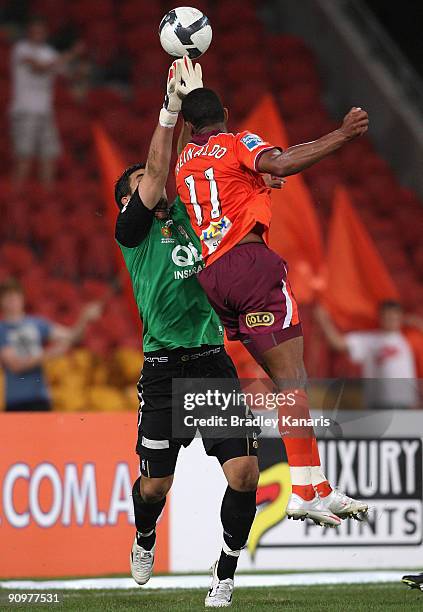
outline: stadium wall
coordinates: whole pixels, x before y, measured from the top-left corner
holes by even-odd
[[[0,461],[0,577],[35,577],[88,576],[128,573],[128,555],[134,531],[131,495],[131,486],[138,473],[138,457],[132,452],[135,442],[135,415],[131,413],[77,414],[0,414],[0,442],[2,450]],[[419,412],[395,412],[377,415],[355,411],[337,414],[337,422],[342,424],[343,438],[320,440],[321,452],[329,478],[349,494],[368,500],[371,509],[369,523],[346,521],[338,530],[322,529],[311,524],[287,521],[283,512],[290,492],[289,472],[280,440],[262,438],[260,455],[261,475],[258,497],[259,508],[247,549],[241,557],[240,566],[243,570],[383,568],[419,566],[423,555],[423,535],[422,450],[423,426]],[[174,486],[158,528],[157,572],[207,571],[221,547],[220,503],[226,484],[217,462],[205,454],[200,440],[195,440],[189,448],[181,451]]]

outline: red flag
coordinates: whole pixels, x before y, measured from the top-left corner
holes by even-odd
[[[398,299],[398,292],[388,271],[372,240],[351,204],[348,194],[344,188],[338,187],[335,193],[334,207],[330,223],[328,241],[328,270],[327,287],[323,296],[323,301],[340,329],[364,329],[373,327],[377,324],[378,304],[383,300]]]
[[[296,297],[299,302],[308,303],[312,301],[316,289],[320,289],[321,283],[320,276],[323,264],[323,247],[321,231],[319,224],[312,197],[301,175],[296,175],[287,178],[287,182],[281,191],[272,190],[272,221],[270,229],[270,246],[288,262],[290,271],[290,280]],[[283,122],[274,99],[271,95],[265,95],[253,111],[246,119],[241,129],[255,132],[264,139],[275,145],[284,148],[288,148],[288,138]]]

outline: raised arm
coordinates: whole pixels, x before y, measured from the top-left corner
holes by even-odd
[[[282,152],[276,149],[271,150],[263,153],[258,160],[257,165],[257,171],[264,173],[269,173],[273,175],[282,177],[292,175],[302,171],[336,151],[348,142],[363,134],[367,131],[369,122],[367,112],[359,108],[353,107],[345,117],[340,128],[314,141],[290,147]]]
[[[164,105],[160,113],[159,122],[153,135],[148,155],[146,170],[138,188],[141,200],[147,208],[153,209],[161,198],[167,181],[172,151],[173,132],[177,121],[183,98],[192,90],[202,86],[202,72],[199,63],[194,67],[191,61],[187,56],[174,62],[169,71],[167,85],[167,91]]]
[[[33,57],[31,53],[23,55],[19,60],[22,63],[28,65],[31,69],[33,71],[40,74],[52,72],[58,72],[68,65],[71,62],[81,55],[85,49],[85,45],[81,42],[77,42],[72,48],[61,53],[57,53],[54,58],[47,60],[43,60]]]
[[[54,343],[67,343],[69,347],[73,346],[81,341],[85,333],[87,326],[92,322],[100,318],[104,308],[104,303],[100,301],[94,301],[87,304],[82,310],[77,322],[72,326],[65,326],[57,324],[53,324],[49,340]]]
[[[317,306],[315,309],[315,317],[321,328],[325,337],[331,348],[337,351],[342,352],[348,349],[347,343],[345,337],[336,327],[330,317],[328,312],[321,306]]]

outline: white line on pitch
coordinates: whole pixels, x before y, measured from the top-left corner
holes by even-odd
[[[352,572],[301,573],[289,574],[241,574],[236,577],[236,587],[243,587],[307,586],[319,585],[377,583],[396,582],[401,578],[401,571],[378,571]],[[131,578],[86,578],[88,579],[35,581],[27,580],[12,580],[0,582],[0,588],[11,589],[61,590],[76,589],[126,589],[139,588]],[[173,575],[169,576],[156,576],[151,578],[145,588],[152,589],[174,589],[205,588],[209,586],[210,578],[206,575]]]

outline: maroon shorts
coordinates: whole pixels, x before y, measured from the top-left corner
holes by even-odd
[[[259,355],[286,340],[303,335],[298,313],[298,308],[287,277],[287,263],[263,243],[245,243],[234,247],[200,272],[198,278],[211,304],[221,319],[229,340],[241,340],[257,360],[261,362]]]

